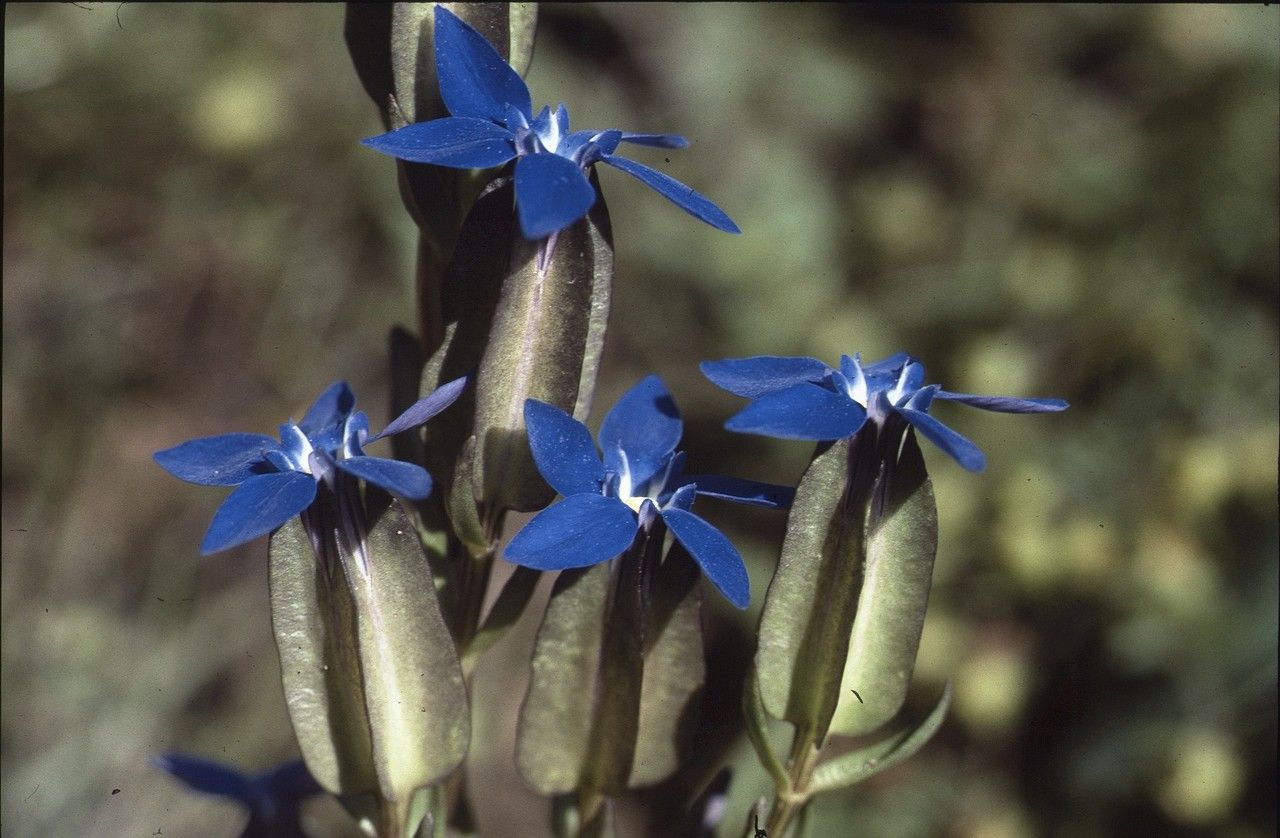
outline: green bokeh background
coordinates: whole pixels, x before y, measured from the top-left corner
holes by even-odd
[[[736,238],[700,225],[619,172],[602,173],[616,232],[619,275],[596,405],[604,407],[645,372],[661,373],[685,413],[691,469],[794,482],[810,454],[807,445],[728,435],[720,423],[741,403],[700,379],[697,360],[750,354],[914,353],[952,390],[1067,397],[1067,414],[1011,418],[942,404],[936,413],[988,452],[988,472],[971,476],[930,448],[943,535],[914,692],[924,705],[952,678],[956,705],[939,738],[912,761],[852,793],[821,799],[812,822],[815,836],[1265,836],[1275,834],[1277,563],[1277,256],[1280,245],[1280,10],[1273,6],[865,7],[760,4],[545,6],[529,79],[536,103],[566,101],[577,125],[685,133],[690,149],[635,153],[715,199],[745,230]],[[399,200],[392,164],[355,143],[381,126],[348,61],[340,6],[83,4],[5,6],[3,374],[3,831],[11,836],[236,835],[235,807],[191,795],[146,765],[148,755],[176,748],[259,768],[294,755],[270,632],[264,543],[203,559],[196,547],[220,494],[175,482],[151,462],[151,452],[194,436],[234,430],[270,432],[335,378],[350,379],[376,424],[388,416],[387,330],[412,321],[413,227]],[[753,610],[741,616],[714,602],[708,613],[711,676],[700,761],[674,783],[624,804],[630,834],[670,834],[671,806],[719,760],[738,766],[733,835],[761,779],[736,728],[736,694],[781,531],[782,515],[709,506],[705,511],[741,546],[752,567]],[[514,775],[510,745],[537,613],[530,613],[478,671],[473,781],[486,835],[542,835],[546,808]],[[343,834],[330,802],[312,808],[318,835]]]

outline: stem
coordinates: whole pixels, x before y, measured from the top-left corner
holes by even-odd
[[[769,835],[784,838],[793,818],[803,810],[811,795],[810,787],[821,749],[821,743],[816,742],[812,730],[796,730],[788,763],[787,787],[778,789],[773,806],[766,821],[765,832]]]

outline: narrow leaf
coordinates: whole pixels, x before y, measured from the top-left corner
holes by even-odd
[[[465,672],[471,671],[481,655],[502,637],[522,615],[542,575],[540,571],[517,566],[514,572],[507,580],[481,626],[466,648],[462,663]]]
[[[770,744],[768,733],[768,721],[762,701],[757,673],[752,669],[748,673],[743,696],[743,702],[745,725],[748,737],[762,765],[770,775],[777,789],[786,789],[790,782],[785,768]]]
[[[869,518],[866,568],[842,679],[840,700],[831,726],[831,732],[859,736],[875,731],[897,714],[905,699],[919,644],[928,601],[937,542],[937,512],[930,482],[915,434],[908,431],[898,463],[882,477]]]
[[[952,699],[952,687],[948,682],[938,703],[925,719],[915,726],[909,727],[871,745],[848,752],[818,766],[814,773],[811,788],[814,793],[849,787],[904,761],[914,755],[933,737],[944,721]]]

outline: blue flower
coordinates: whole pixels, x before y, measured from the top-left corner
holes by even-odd
[[[316,498],[320,481],[332,486],[339,471],[411,500],[420,500],[431,494],[431,477],[420,465],[365,455],[362,445],[422,424],[456,400],[467,383],[466,377],[447,383],[413,405],[377,436],[369,437],[367,415],[354,411],[355,396],[345,382],[335,382],[318,398],[299,423],[287,422],[280,427],[280,442],[261,434],[235,433],[195,439],[154,454],[157,463],[176,478],[196,484],[237,487],[218,509],[200,547],[205,555],[235,547],[274,530],[309,507]]]
[[[267,836],[302,836],[298,813],[302,801],[323,791],[301,761],[290,761],[259,775],[247,775],[231,767],[196,757],[173,753],[151,759],[154,765],[170,774],[195,791],[234,800],[249,810],[250,819],[242,835],[260,838]]]
[[[595,202],[596,194],[585,171],[597,162],[606,163],[639,179],[695,217],[725,232],[740,233],[733,221],[711,201],[664,173],[614,154],[621,142],[670,149],[686,147],[688,141],[677,135],[632,133],[615,130],[570,132],[568,111],[562,103],[553,113],[548,105],[534,116],[530,92],[524,82],[482,35],[440,5],[436,7],[434,32],[436,65],[442,99],[452,116],[407,126],[361,142],[376,150],[404,160],[457,168],[489,168],[518,158],[514,176],[517,210],[524,237],[541,240],[583,217]]]
[[[899,417],[970,471],[982,471],[986,460],[975,444],[927,413],[935,400],[952,401],[991,411],[1010,413],[1060,412],[1068,407],[1064,400],[975,395],[943,391],[939,385],[924,385],[925,368],[920,361],[902,352],[863,366],[859,356],[842,356],[838,371],[813,358],[766,356],[701,363],[701,370],[714,384],[732,393],[753,399],[743,410],[725,422],[728,430],[792,439],[823,441],[842,439],[856,433],[869,420],[882,427],[893,417]]]
[[[789,506],[794,492],[788,488],[734,478],[682,475],[683,454],[675,450],[682,434],[682,423],[674,403],[658,376],[648,376],[622,396],[605,418],[599,434],[603,463],[587,427],[556,407],[529,398],[525,405],[525,421],[532,454],[542,476],[565,498],[539,513],[509,542],[504,555],[511,562],[544,571],[588,566],[614,558],[631,546],[640,530],[655,527],[659,519],[692,556],[709,579],[740,609],[749,602],[749,583],[743,560],[726,536],[689,510],[697,494],[773,508]]]

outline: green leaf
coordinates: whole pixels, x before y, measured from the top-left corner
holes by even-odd
[[[877,730],[894,716],[904,703],[916,657],[927,607],[937,543],[937,513],[931,485],[914,432],[908,431],[896,466],[881,477],[868,521],[867,559],[857,611],[851,633],[838,704],[830,729],[834,734],[863,735]]]
[[[948,682],[938,703],[925,719],[915,726],[909,726],[894,734],[869,745],[843,754],[818,766],[814,772],[811,789],[814,793],[849,787],[904,761],[914,755],[932,738],[943,723],[952,698],[952,687]]]
[[[672,774],[686,759],[695,731],[705,672],[700,607],[699,573],[697,565],[677,541],[654,575],[648,624],[649,648],[644,651],[642,686],[638,728],[633,765],[627,785],[634,788],[658,783]]]
[[[516,763],[524,780],[543,796],[572,792],[578,787],[587,751],[594,705],[604,617],[611,579],[611,563],[601,563],[589,568],[562,571],[557,579],[536,639],[532,660],[530,684],[520,711],[516,748]]]
[[[295,517],[271,535],[269,551],[272,624],[281,662],[282,679],[288,712],[301,752],[310,772],[325,789],[336,795],[356,795],[377,789],[358,653],[356,648],[355,611],[343,568],[332,548],[319,558],[300,518]],[[315,516],[316,526],[324,530],[319,503],[307,512]]]
[[[524,403],[530,397],[555,405],[583,421],[588,414],[603,343],[613,272],[613,252],[607,208],[593,174],[598,199],[588,216],[558,233],[550,262],[539,269],[539,251],[544,244],[517,237],[477,377],[475,432],[478,447],[473,489],[487,507],[531,512],[547,505],[554,496],[533,463],[524,427]]]
[[[472,490],[472,476],[476,441],[474,436],[469,436],[458,454],[454,478],[448,491],[448,513],[457,537],[475,558],[491,550],[490,537],[480,517],[480,511]]]
[[[347,554],[344,539],[338,539],[355,606],[358,645],[375,766],[383,798],[406,808],[415,789],[435,783],[454,769],[465,756],[470,734],[469,708],[458,657],[438,603],[430,567],[414,529],[398,503],[373,490],[369,490],[370,522],[364,557]]]
[[[868,422],[854,437],[819,447],[800,482],[789,517],[778,568],[768,590],[762,618],[756,664],[763,704],[771,715],[788,720],[821,742],[836,706],[862,572],[865,511],[877,462],[875,426]]]
[[[514,572],[507,580],[478,631],[468,644],[462,661],[464,672],[471,672],[480,656],[503,636],[522,615],[541,577],[542,572],[517,565]]]

